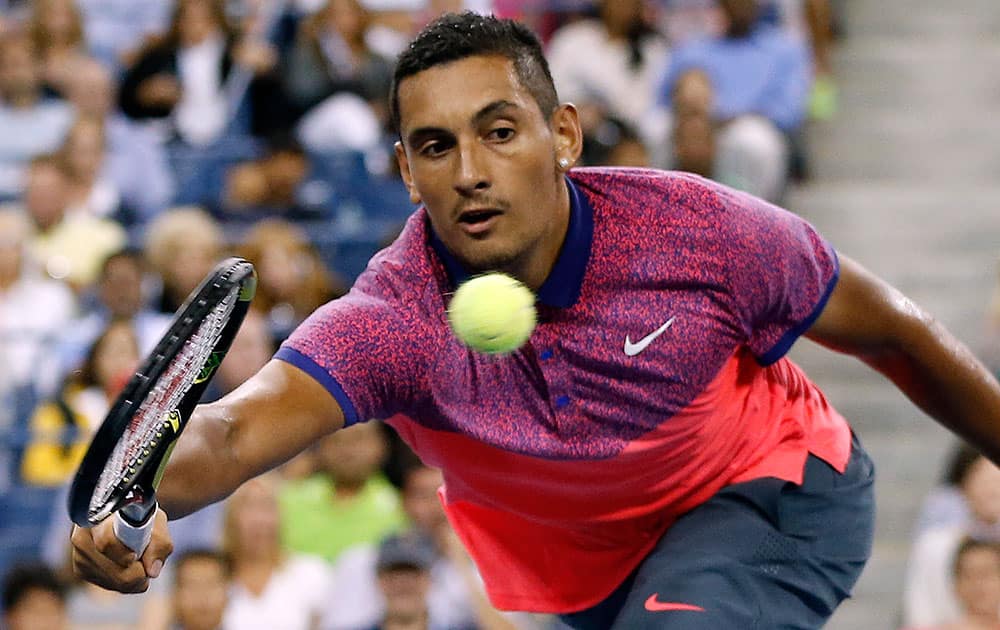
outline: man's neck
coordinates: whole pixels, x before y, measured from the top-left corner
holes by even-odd
[[[513,275],[534,291],[538,291],[552,272],[566,239],[569,227],[570,207],[569,187],[563,183],[558,189],[556,198],[553,202],[555,210],[552,221],[547,232],[540,239],[535,249],[518,269],[512,269]]]

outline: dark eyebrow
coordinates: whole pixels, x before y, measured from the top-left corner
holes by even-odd
[[[500,99],[489,104],[480,109],[473,117],[473,123],[477,125],[481,123],[486,119],[496,114],[502,110],[509,108],[517,108],[518,104],[506,100]]]
[[[473,124],[477,126],[490,117],[507,108],[516,108],[520,107],[516,103],[503,99],[499,99],[488,104],[479,110],[473,115],[472,120]],[[439,127],[422,127],[414,130],[408,134],[407,139],[409,146],[413,147],[418,145],[422,141],[427,138],[440,135],[451,135],[451,132]]]

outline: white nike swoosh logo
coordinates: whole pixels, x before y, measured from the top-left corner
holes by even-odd
[[[626,337],[624,347],[624,353],[628,356],[634,356],[640,353],[671,326],[676,317],[672,317],[659,328],[638,341],[637,343],[632,343],[628,334]]]

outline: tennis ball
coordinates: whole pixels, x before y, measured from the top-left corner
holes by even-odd
[[[511,352],[522,346],[530,336],[536,325],[535,295],[526,286],[511,276],[501,273],[490,273],[470,278],[459,287],[452,298],[448,311],[449,322],[456,336],[466,345],[474,350],[489,354],[503,354]]]

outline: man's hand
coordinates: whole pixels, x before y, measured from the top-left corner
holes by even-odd
[[[137,559],[135,553],[118,540],[113,531],[113,521],[110,517],[91,529],[74,526],[71,538],[72,544],[72,562],[74,573],[81,578],[107,589],[127,593],[145,592],[148,588],[150,579],[158,576],[166,559],[172,552],[173,546],[167,527],[166,514],[158,508],[154,518],[152,538],[141,559]]]

